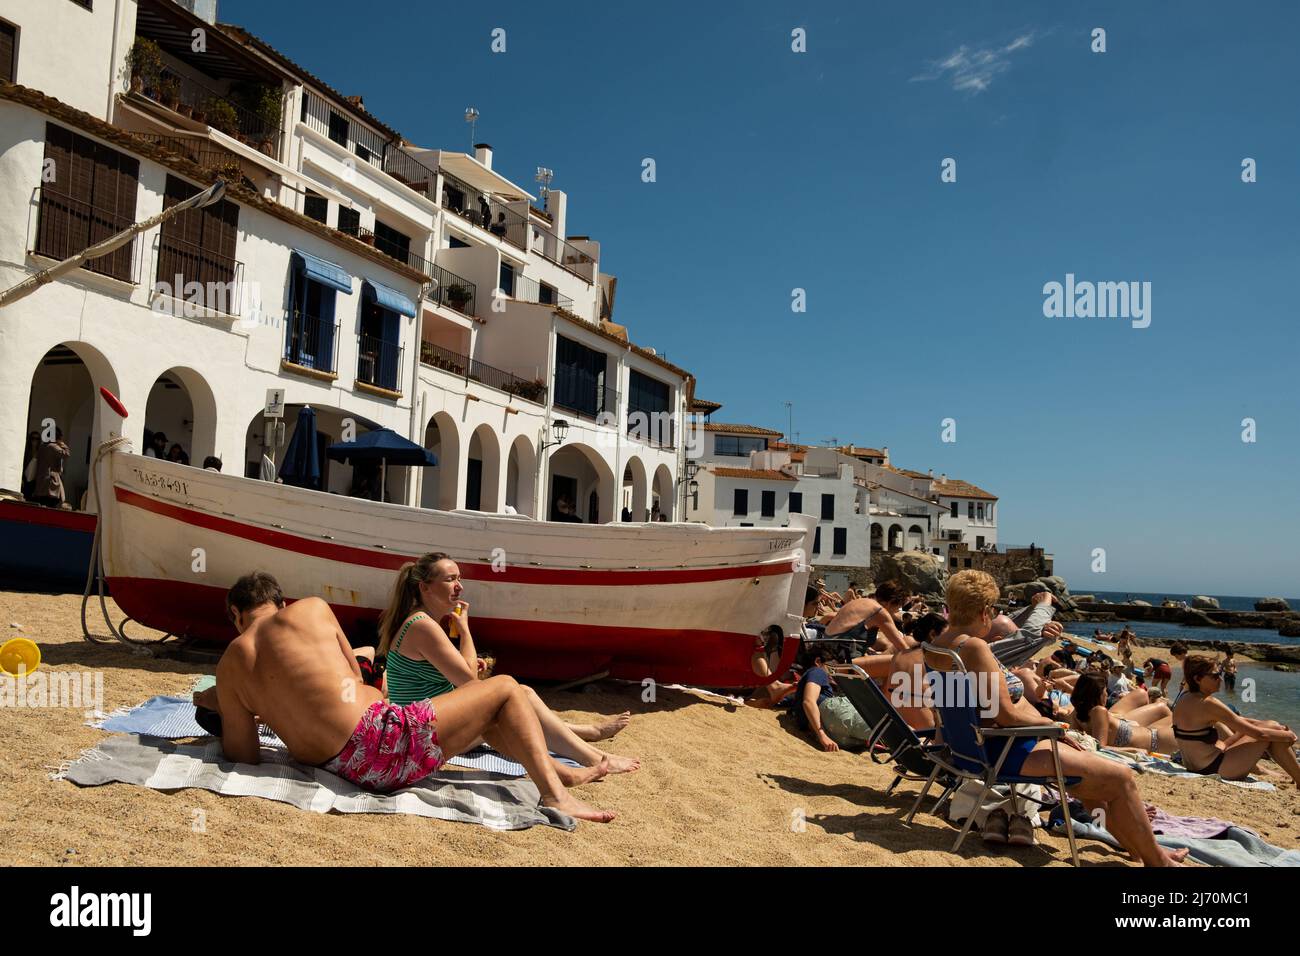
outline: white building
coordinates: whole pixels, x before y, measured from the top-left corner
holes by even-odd
[[[345,438],[349,419],[360,430],[382,425],[435,451],[435,469],[389,469],[384,497],[410,504],[551,516],[564,497],[584,521],[615,521],[624,502],[633,515],[675,515],[683,413],[694,383],[687,372],[629,341],[625,328],[612,324],[615,279],[599,271],[600,243],[567,234],[567,195],[554,189],[540,201],[494,169],[491,147],[479,145],[473,154],[415,147],[365,109],[361,98],[344,96],[244,30],[201,19],[173,0],[122,0],[99,3],[0,0],[0,77],[19,84],[0,88],[0,289],[12,286],[39,270],[198,191],[220,176],[231,184],[224,203],[177,217],[0,312],[0,488],[20,488],[26,436],[52,421],[73,446],[66,483],[74,505],[85,488],[90,450],[119,426],[140,450],[146,432],[162,432],[197,465],[214,454],[227,470],[256,475],[263,453],[282,453],[262,413],[268,388],[283,389],[290,437],[299,407],[311,405],[327,442]],[[353,492],[364,477],[322,456],[325,488]],[[120,396],[131,414],[121,425],[95,394],[100,385]]]

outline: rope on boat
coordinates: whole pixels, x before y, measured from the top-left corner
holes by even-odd
[[[133,619],[127,616],[119,627],[113,624],[107,605],[104,592],[105,577],[102,553],[102,530],[103,526],[102,499],[98,492],[97,483],[100,463],[104,457],[130,441],[124,435],[110,439],[99,446],[91,466],[91,492],[96,504],[96,524],[92,545],[92,553],[81,605],[81,621],[84,639],[95,644],[112,644],[111,640],[90,633],[86,618],[86,609],[91,593],[93,582],[98,581],[98,596],[102,617],[110,632],[117,641],[127,646],[137,655],[151,655],[153,647],[166,641],[173,636],[169,633],[160,639],[138,640],[125,636],[125,625]]]

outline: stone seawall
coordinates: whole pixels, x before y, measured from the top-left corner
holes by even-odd
[[[1272,612],[1190,609],[1130,604],[1116,604],[1101,602],[1077,601],[1078,609],[1091,615],[1108,614],[1107,620],[1152,621],[1214,627],[1231,628],[1245,627],[1272,630],[1279,630],[1289,624],[1300,624],[1300,611]],[[1090,617],[1089,620],[1104,620],[1099,617]]]

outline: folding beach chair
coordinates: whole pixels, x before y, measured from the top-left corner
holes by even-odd
[[[933,746],[934,729],[914,730],[900,715],[881,688],[858,666],[850,665],[845,669],[837,669],[836,684],[871,729],[866,750],[874,764],[894,763],[896,776],[885,792],[888,797],[902,780],[928,782],[937,767],[927,753]],[[949,799],[962,781],[944,772],[941,776],[945,789],[930,812],[935,813]]]
[[[970,694],[935,693],[934,707],[938,713],[944,748],[930,750],[928,754],[935,767],[906,819],[909,824],[921,803],[942,770],[960,778],[978,781],[983,785],[974,805],[977,809],[995,784],[1009,784],[1014,798],[1018,784],[1044,784],[1044,778],[1004,774],[1001,769],[1014,743],[1025,738],[1050,740],[1055,774],[1055,785],[1068,819],[1068,796],[1065,787],[1081,782],[1081,777],[1066,778],[1060,765],[1058,743],[1066,731],[1060,725],[994,728],[981,727],[980,704],[969,684]],[[922,645],[924,653],[947,656],[953,663],[953,673],[965,678],[968,673],[958,652],[926,643]],[[985,740],[1006,740],[995,762],[990,763],[984,749]],[[967,817],[953,847],[954,853],[958,850],[972,826],[975,814],[973,810]],[[1072,827],[1067,826],[1066,831],[1073,865],[1079,867],[1077,848]],[[1046,801],[1033,801],[1045,805]]]

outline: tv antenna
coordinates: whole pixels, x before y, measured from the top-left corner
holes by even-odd
[[[543,208],[546,209],[550,188],[550,184],[554,177],[554,172],[549,168],[538,166],[535,175],[535,179],[541,186],[540,191],[543,202]]]
[[[466,108],[464,115],[465,122],[469,124],[471,129],[471,134],[470,139],[471,147],[473,147],[476,137],[476,122],[480,115],[479,111],[472,106]]]

